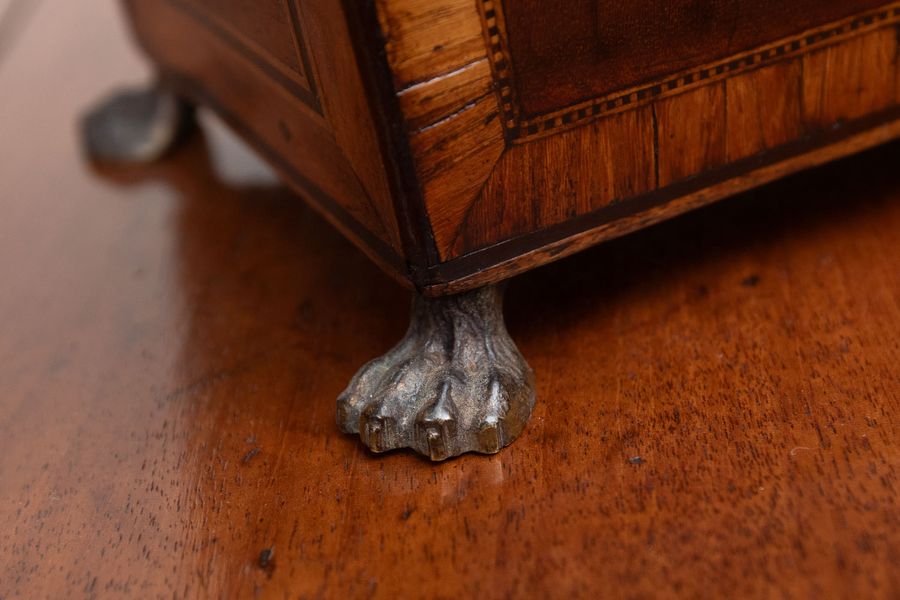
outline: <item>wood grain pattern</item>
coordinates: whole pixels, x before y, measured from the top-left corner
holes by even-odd
[[[729,135],[726,139],[726,161],[733,162],[785,144],[800,137],[804,130],[801,101],[802,97],[802,60],[793,60],[763,68],[726,80],[725,85],[726,106],[725,111],[729,128],[738,131],[741,135]]]
[[[543,115],[640,84],[665,80],[675,73],[691,70],[697,71],[723,60],[727,63],[744,52],[829,24],[870,12],[884,12],[887,0],[709,0],[700,5],[688,0],[632,0],[627,2],[604,0],[569,0],[564,7],[547,5],[543,0],[520,0],[504,4],[510,58],[516,78],[515,85],[523,113],[530,116]]]
[[[450,117],[475,106],[491,106],[490,102],[484,102],[492,91],[493,83],[489,64],[486,58],[482,58],[436,78],[401,89],[397,94],[403,114],[413,135],[435,128]]]
[[[807,169],[811,169],[900,138],[900,121],[895,118],[889,122],[848,135],[841,135],[837,143],[825,144],[819,149],[791,154],[785,159],[755,167],[742,177],[731,177],[726,173],[715,183],[689,181],[669,189],[647,194],[634,200],[640,203],[639,210],[617,204],[563,223],[558,226],[502,242],[484,249],[491,256],[483,257],[477,252],[446,262],[435,269],[430,278],[434,283],[425,288],[426,294],[437,295],[452,294],[516,276],[527,271],[572,255],[599,243],[617,238],[714,202]]]
[[[468,0],[441,0],[437,2],[426,0],[378,0],[376,6],[385,39],[385,46],[397,89],[401,90],[413,85],[424,83],[437,76],[452,72],[485,58],[486,54],[480,22],[474,4]]]
[[[506,152],[486,183],[479,198],[465,213],[465,222],[471,226],[445,235],[446,227],[435,226],[436,241],[443,256],[458,256],[468,249],[489,245],[494,240],[510,239],[550,224],[560,223],[572,217],[654,189],[654,129],[651,109],[619,114],[590,125],[590,131],[574,131],[538,140],[530,144],[513,146]],[[531,165],[530,169],[522,169],[523,164]]]
[[[256,67],[318,113],[322,114],[323,108],[309,54],[298,7],[290,0],[266,0],[260,3],[248,3],[244,0],[227,0],[223,2],[204,0],[165,0],[172,6],[180,9],[195,20],[197,25],[208,30],[232,47],[233,52],[244,59],[253,62]]]
[[[176,76],[176,83],[189,82],[188,92],[213,105],[243,131],[262,152],[277,161],[291,183],[301,180],[298,191],[320,207],[318,196],[323,196],[338,205],[348,216],[336,218],[336,223],[369,254],[382,263],[401,263],[402,250],[394,206],[369,110],[340,6],[330,2],[305,2],[299,9],[307,22],[309,44],[323,103],[324,117],[289,94],[254,63],[213,32],[198,26],[190,16],[167,1],[152,3],[133,2],[129,4],[143,46],[165,71]],[[379,249],[345,224],[348,219],[389,249]]]
[[[437,467],[404,452],[375,459],[334,429],[334,398],[361,362],[384,351],[405,329],[408,296],[292,195],[241,145],[215,125],[168,161],[147,170],[93,172],[78,155],[72,120],[102,87],[150,72],[129,49],[107,3],[45,3],[0,72],[0,177],[6,193],[0,194],[0,441],[0,596],[10,599],[97,598],[598,597],[669,597],[896,598],[900,589],[900,443],[900,310],[900,148],[896,144],[754,192],[582,254],[512,282],[508,296],[508,326],[539,375],[538,410],[520,442],[498,457],[469,456]]]
[[[726,118],[725,83],[719,83],[690,91],[681,95],[661,100],[654,105],[657,124],[658,186],[666,186],[704,172],[711,171],[725,164],[727,159],[726,151],[727,139],[732,135],[741,135],[742,132],[730,128]]]
[[[651,109],[654,113],[653,154],[637,165],[650,170],[636,174],[638,183],[650,175],[658,182],[649,189],[636,184],[633,196],[606,196],[591,183],[597,174],[576,167],[586,163],[577,157],[582,151],[596,147],[609,116],[588,126],[565,129],[510,147],[478,198],[470,203],[459,199],[457,208],[444,205],[443,215],[465,215],[462,223],[444,219],[433,228],[442,259],[448,263],[505,242],[552,229],[559,224],[561,213],[571,220],[594,213],[612,201],[634,204],[638,212],[641,195],[656,188],[660,190],[702,176],[715,186],[718,172],[744,178],[744,183],[758,180],[752,171],[787,158],[778,152],[814,135],[840,130],[846,125],[897,106],[897,37],[894,28],[884,28],[854,36],[796,59],[785,54],[784,60],[729,78],[719,79],[615,114]],[[603,160],[615,162],[631,148],[646,148],[643,135],[624,129],[607,144],[616,151],[602,154]],[[551,259],[555,254],[550,245],[566,244],[549,233],[542,237],[547,248],[520,258],[522,265],[535,265],[534,258]],[[486,274],[464,273],[448,264],[443,279],[459,275],[471,281],[484,280]],[[569,241],[578,248],[583,240],[604,238],[572,227]],[[497,264],[502,259],[489,259],[482,268],[496,275],[507,268]],[[571,189],[585,196],[573,201],[565,196]],[[518,179],[503,179],[503,169],[519,175]],[[437,281],[430,289],[449,289]],[[603,223],[613,230],[630,228]],[[491,181],[503,181],[504,185],[492,187]],[[533,251],[522,243],[523,253]],[[644,222],[639,215],[630,221]],[[792,162],[796,169],[804,162]]]
[[[639,78],[640,83],[595,96],[586,94],[592,83],[578,78],[556,87],[572,89],[573,85],[585,100],[572,104],[563,104],[550,112],[529,113],[523,106],[517,90],[521,77],[515,73],[507,39],[510,34],[500,3],[483,0],[496,6],[494,18],[485,18],[483,26],[490,33],[491,56],[500,96],[510,101],[503,103],[507,137],[514,143],[525,143],[531,139],[554,134],[618,112],[627,111],[669,96],[677,95],[749,72],[830,47],[869,33],[893,29],[900,25],[900,2],[875,1],[879,8],[866,10],[867,5],[863,0],[841,3],[840,10],[852,12],[853,16],[827,23],[822,22],[807,30],[794,29],[792,35],[783,38],[777,37],[777,29],[768,30],[767,41],[760,46],[709,62],[701,62],[692,68],[677,70],[678,58],[671,59],[671,68],[660,77],[652,78],[649,74],[656,66],[648,65],[648,74]],[[681,22],[685,39],[692,40],[692,29],[722,26],[710,21],[711,12],[695,11],[692,16],[697,22]],[[574,44],[556,60],[570,60],[576,63],[584,58],[586,45]],[[791,21],[791,27],[800,27],[813,12],[809,12],[804,18]],[[534,82],[546,81],[548,89],[544,95],[553,96],[553,84],[539,77]],[[559,14],[542,17],[535,13],[535,21],[559,19]],[[665,48],[665,56],[679,54],[672,48]],[[634,37],[635,33],[626,27],[620,33]],[[557,69],[552,78],[558,78],[566,69]],[[532,51],[550,53],[550,48],[540,50],[534,45]],[[826,12],[837,7],[821,3]],[[670,27],[670,23],[657,25],[660,30]],[[696,60],[697,56],[691,53],[688,62]],[[642,43],[643,39],[638,36],[633,42]],[[599,62],[591,59],[595,68]]]
[[[803,119],[808,128],[825,128],[836,122],[850,120],[884,109],[896,103],[894,92],[897,79],[897,34],[895,30],[884,30],[856,38],[840,46],[827,48],[804,57],[803,72]]]
[[[422,130],[411,136],[410,143],[412,150],[417,153],[416,168],[423,190],[423,197],[437,247],[445,256],[448,252],[447,248],[454,242],[444,234],[452,230],[453,226],[465,219],[470,204],[463,201],[468,197],[472,202],[484,188],[486,179],[493,171],[504,150],[503,132],[495,108],[488,101],[478,103],[439,125]],[[490,127],[481,128],[486,121],[490,121]]]
[[[469,0],[379,0],[377,7],[395,90],[408,133],[414,171],[428,218],[429,235],[433,235],[440,255],[448,242],[444,233],[462,221],[506,147],[498,98],[494,92],[494,82],[477,6]]]
[[[522,54],[568,64],[555,69],[558,76],[603,51],[581,39],[648,7],[651,16],[664,8],[661,2],[606,7],[607,20],[576,19],[579,28],[563,30],[559,25],[595,6],[579,1],[560,10],[553,3],[528,3],[511,8],[496,0],[374,0],[368,3],[314,1],[288,4],[279,14],[277,0],[254,12],[241,2],[222,5],[222,15],[248,44],[260,46],[260,27],[283,27],[294,17],[310,51],[310,81],[320,82],[321,112],[296,106],[257,63],[174,15],[173,4],[200,0],[168,0],[158,3],[132,3],[139,30],[156,61],[226,115],[333,223],[396,276],[430,294],[456,290],[553,259],[559,247],[574,248],[665,214],[651,198],[679,201],[677,191],[688,196],[669,213],[697,204],[694,197],[717,198],[722,189],[742,189],[760,179],[759,172],[785,172],[817,162],[794,159],[825,144],[861,145],[846,139],[880,127],[870,139],[882,138],[898,108],[897,42],[900,2],[861,0],[782,6],[715,1],[703,15],[684,3],[668,6],[673,20],[644,41],[651,55],[674,54],[628,79],[597,95],[597,81],[576,77],[555,88]],[[543,80],[550,111],[533,115],[520,94]],[[699,43],[693,55],[653,45],[676,34]],[[270,54],[287,57],[284,38],[273,39]],[[593,43],[630,45],[636,40],[603,36]],[[561,34],[574,36],[572,45],[557,44]],[[627,38],[644,25],[616,33]],[[526,18],[547,26],[538,33]],[[830,148],[823,156],[847,153]]]
[[[204,16],[214,20],[228,28],[230,33],[239,37],[256,51],[270,55],[277,63],[293,71],[305,80],[310,74],[306,73],[295,38],[289,5],[290,0],[264,0],[260,2],[248,3],[238,0],[175,0],[178,2],[202,7]]]

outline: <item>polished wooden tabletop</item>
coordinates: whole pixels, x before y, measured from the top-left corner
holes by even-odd
[[[405,330],[409,296],[280,184],[259,160],[207,115],[203,132],[169,160],[144,169],[100,169],[83,160],[76,134],[76,116],[111,87],[147,79],[149,71],[130,44],[112,1],[7,0],[18,8],[0,55],[0,598],[689,597],[900,597],[900,145],[889,146],[761,189],[520,277],[510,284],[507,307],[510,330],[539,376],[537,411],[522,438],[496,457],[466,456],[437,466],[404,451],[376,458],[334,426],[334,400],[359,365],[388,349]]]

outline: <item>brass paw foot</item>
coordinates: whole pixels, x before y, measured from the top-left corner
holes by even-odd
[[[459,295],[434,299],[416,297],[410,327],[404,339],[391,351],[362,368],[338,400],[337,422],[344,432],[357,434],[372,451],[379,452],[408,447],[437,461],[468,452],[495,453],[513,441],[522,431],[531,413],[535,400],[533,373],[507,333],[502,314],[502,293],[496,285]]]
[[[105,162],[136,164],[150,163],[161,158],[178,144],[194,124],[194,111],[192,107],[174,94],[156,87],[120,92],[109,97],[88,112],[82,121],[82,140],[86,151],[92,159]]]

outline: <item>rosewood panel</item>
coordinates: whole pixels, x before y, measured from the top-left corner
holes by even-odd
[[[503,4],[516,88],[523,113],[531,115],[551,112],[575,103],[687,69],[700,66],[809,29],[884,5],[883,0],[678,0],[505,0]]]

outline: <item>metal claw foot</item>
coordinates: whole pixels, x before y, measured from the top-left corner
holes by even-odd
[[[193,107],[174,94],[158,87],[151,87],[147,89],[122,91],[109,97],[88,112],[82,122],[82,140],[87,153],[92,159],[105,162],[143,164],[158,160],[175,147],[194,123]]]
[[[416,298],[409,330],[404,338],[393,350],[363,367],[338,399],[337,422],[344,432],[357,434],[374,453],[408,447],[437,461],[468,452],[495,453],[516,439],[530,416],[535,401],[533,373],[506,331],[502,311],[502,292],[498,286],[488,286],[468,293],[436,299]]]

